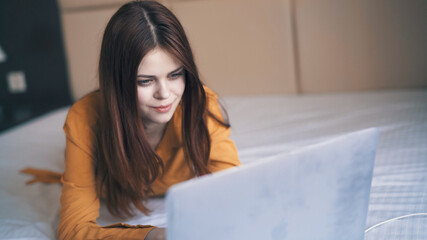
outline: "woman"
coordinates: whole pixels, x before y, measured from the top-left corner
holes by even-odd
[[[132,226],[120,223],[105,227],[97,226],[96,219],[99,215],[99,199],[103,198],[109,210],[113,215],[125,217],[133,214],[133,206],[141,212],[148,214],[149,210],[144,206],[144,200],[151,196],[162,196],[172,184],[234,166],[240,165],[234,143],[229,138],[229,126],[224,120],[214,92],[203,86],[199,78],[190,47],[181,24],[169,10],[157,2],[149,1],[138,1],[125,4],[115,13],[107,25],[103,38],[99,66],[99,79],[100,89],[89,94],[74,104],[68,114],[64,127],[66,135],[66,168],[61,180],[63,185],[58,233],[60,239],[98,239],[102,238],[125,239],[165,239],[165,229],[157,228],[153,226]]]

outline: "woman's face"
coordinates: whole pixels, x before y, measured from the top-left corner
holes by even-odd
[[[137,93],[139,108],[139,113],[145,125],[156,123],[159,124],[165,124],[171,119],[181,99],[185,88],[184,69],[181,63],[176,60],[167,52],[159,48],[155,48],[147,53],[142,60],[139,66],[137,76]]]

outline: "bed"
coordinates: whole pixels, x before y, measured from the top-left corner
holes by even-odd
[[[427,89],[415,89],[326,94],[254,96],[250,97],[228,97],[223,99],[232,125],[232,138],[236,143],[242,163],[247,164],[273,157],[306,145],[316,143],[349,132],[376,126],[380,132],[380,138],[375,163],[366,228],[365,239],[369,240],[388,239],[386,240],[403,239],[408,240],[427,239],[427,160]],[[20,169],[30,166],[62,172],[64,168],[65,135],[61,129],[69,108],[65,107],[51,112],[0,134],[0,239],[55,239],[61,189],[59,185],[38,183],[28,186],[24,183],[31,177],[18,173]],[[131,224],[151,224],[166,227],[166,211],[163,198],[149,199],[148,206],[154,210],[150,217],[139,215],[126,221]],[[105,206],[101,205],[99,224],[105,225],[117,221],[106,210]]]

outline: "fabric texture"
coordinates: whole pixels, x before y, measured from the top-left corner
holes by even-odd
[[[66,135],[66,164],[65,171],[61,179],[62,187],[60,218],[58,229],[58,235],[60,239],[99,239],[103,238],[126,239],[144,239],[146,235],[154,226],[148,225],[132,225],[121,223],[105,226],[98,225],[96,220],[99,215],[100,199],[96,191],[96,185],[94,171],[95,134],[94,130],[99,120],[100,92],[92,92],[73,105],[70,110],[63,128]],[[154,196],[164,195],[169,187],[173,184],[193,178],[194,174],[184,157],[181,133],[181,106],[179,105],[168,125],[163,138],[155,151],[161,158],[164,164],[164,174],[153,183],[152,187]],[[230,129],[224,127],[213,119],[208,117],[207,123],[211,139],[211,151],[208,169],[213,172],[232,167],[240,164],[234,143],[229,139]],[[218,118],[222,119],[221,109],[218,103],[216,94],[206,87],[208,109]]]

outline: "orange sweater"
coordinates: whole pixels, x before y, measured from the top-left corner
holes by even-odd
[[[74,104],[69,111],[63,128],[66,135],[66,168],[61,180],[63,185],[61,199],[60,221],[58,229],[59,239],[102,239],[106,238],[119,239],[144,239],[146,235],[154,226],[139,225],[135,226],[120,223],[102,227],[97,224],[96,220],[99,215],[100,201],[95,189],[94,163],[95,159],[94,152],[94,140],[95,136],[94,129],[98,121],[99,104],[101,99],[98,91],[86,96]],[[164,195],[169,187],[174,184],[195,177],[184,158],[181,134],[181,109],[180,104],[167,127],[165,134],[156,150],[157,154],[163,159],[166,173],[155,181],[152,187],[155,195]],[[230,130],[208,117],[208,127],[211,138],[211,149],[210,160],[208,168],[213,172],[232,167],[240,164],[234,143],[229,138]],[[207,88],[205,88],[207,94],[208,108],[214,115],[222,119],[222,114],[218,104],[216,94]]]

